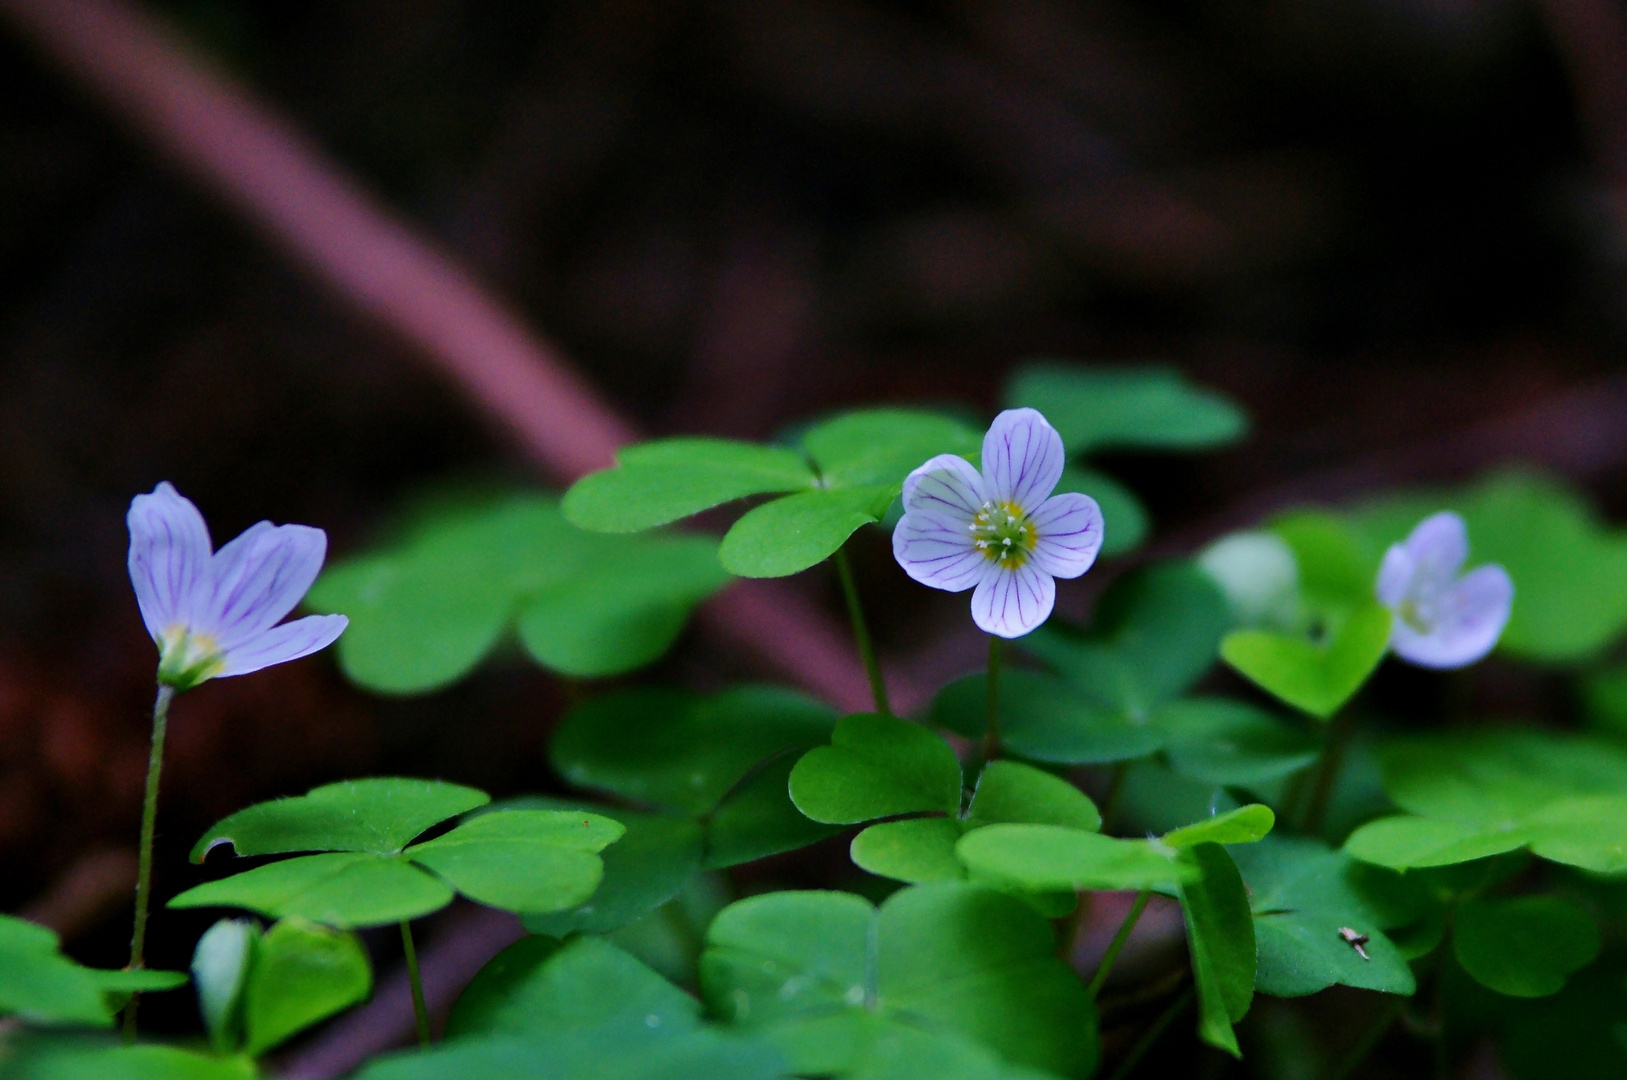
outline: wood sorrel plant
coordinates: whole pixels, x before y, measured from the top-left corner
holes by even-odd
[[[199,838],[192,857],[211,871],[240,856],[255,862],[172,897],[171,907],[236,909],[268,921],[223,918],[198,943],[192,969],[211,1049],[57,1043],[36,1034],[20,1075],[58,1080],[249,1080],[268,1050],[369,993],[372,971],[357,930],[396,925],[418,990],[410,923],[461,898],[517,913],[530,934],[488,964],[455,1003],[442,1045],[382,1057],[360,1067],[364,1080],[647,1080],[651,1078],[901,1080],[1124,1080],[1156,1042],[1183,1030],[1274,1080],[1287,1004],[1256,1005],[1346,986],[1351,1024],[1294,1075],[1351,1076],[1370,1050],[1420,1038],[1445,1074],[1472,1024],[1493,1032],[1517,1080],[1627,1075],[1612,1026],[1627,1017],[1620,889],[1627,862],[1627,672],[1606,659],[1627,628],[1627,542],[1552,480],[1513,472],[1461,491],[1393,495],[1339,510],[1294,510],[1186,557],[1114,567],[1085,625],[1052,616],[1056,584],[1137,545],[1151,520],[1130,493],[1080,460],[1103,448],[1192,451],[1241,435],[1236,408],[1165,369],[1083,370],[1045,364],[1019,372],[990,428],[922,410],[872,409],[821,420],[772,445],[688,437],[634,446],[562,498],[522,492],[420,517],[394,544],[330,568],[310,594],[314,609],[351,616],[338,661],[360,687],[399,695],[445,687],[503,648],[577,680],[631,673],[669,648],[693,607],[736,576],[786,576],[831,559],[874,690],[874,710],[847,715],[785,688],[577,684],[577,701],[547,739],[554,791],[491,805],[484,791],[426,778],[355,779],[238,810]],[[322,561],[308,533],[260,526],[213,556],[196,510],[163,486],[132,510],[132,568],[161,658],[163,694],[320,648],[339,621],[278,623]],[[972,592],[972,623],[990,636],[990,661],[895,716],[846,550],[888,542],[900,569],[927,586]],[[1362,693],[1389,655],[1415,667],[1408,692],[1489,656],[1580,672],[1591,734],[1487,723],[1460,704],[1447,724],[1385,716],[1386,693]],[[0,918],[0,1009],[32,1026],[105,1024],[130,993],[179,982],[170,972],[95,972],[63,957],[48,932]],[[656,527],[745,498],[756,499],[718,541]],[[846,830],[842,854],[735,870],[831,840]],[[1180,950],[1137,948],[1159,909]],[[426,1047],[430,1016],[418,992],[413,1009]]]

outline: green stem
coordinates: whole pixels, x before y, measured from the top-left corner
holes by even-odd
[[[868,675],[877,711],[884,715],[892,715],[884,678],[868,630],[849,561],[844,548],[838,548],[834,555],[834,559],[846,601],[858,650]]]
[[[1323,1080],[1346,1080],[1363,1061],[1387,1032],[1404,1009],[1407,999],[1400,995],[1392,995],[1392,1000],[1384,1006],[1377,1019],[1349,1050],[1343,1053],[1339,1061],[1323,1076]]]
[[[150,901],[151,874],[158,792],[169,707],[175,692],[172,686],[159,684],[153,710],[152,736],[143,806],[136,892],[136,907],[129,970],[141,970],[144,966],[144,948]],[[135,1039],[139,995],[133,993],[124,1009],[123,1030],[125,1043],[132,1043]]]
[[[400,925],[403,948],[409,976],[416,1026],[421,1048],[428,1049],[431,1044],[431,1039],[429,1022],[415,946],[409,920],[401,920]]]
[[[1119,954],[1125,946],[1135,926],[1149,902],[1151,891],[1145,889],[1140,891],[1103,956],[1096,972],[1086,990],[1091,998],[1095,999],[1106,980]]]
[[[1121,761],[1114,765],[1108,789],[1101,812],[1101,833],[1110,835],[1116,824],[1120,799],[1128,773],[1129,762]]]
[[[1322,751],[1317,762],[1309,800],[1301,824],[1301,832],[1316,836],[1321,830],[1341,765],[1349,726],[1342,712],[1331,719]]]
[[[1157,1019],[1110,1076],[1107,1080],[1126,1080],[1144,1055],[1148,1052],[1167,1028],[1191,1002],[1195,995],[1195,987],[1189,986]]]
[[[991,761],[999,758],[1001,753],[1001,736],[999,716],[999,682],[1002,654],[1002,638],[990,634],[988,655],[987,684],[987,720],[984,752],[985,760]]]

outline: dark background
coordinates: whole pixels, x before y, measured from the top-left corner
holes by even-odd
[[[1108,458],[1150,504],[1159,534],[1190,538],[1257,494],[1371,461],[1373,481],[1455,477],[1465,464],[1431,459],[1439,440],[1470,429],[1488,434],[1480,465],[1496,460],[1498,424],[1550,399],[1583,403],[1619,371],[1627,319],[1627,220],[1616,185],[1627,165],[1627,21],[1613,4],[1500,0],[970,0],[960,3],[406,0],[149,4],[553,338],[594,386],[646,431],[768,436],[793,419],[853,403],[952,399],[992,412],[1010,366],[1032,356],[1172,362],[1243,403],[1256,423],[1247,443],[1207,456]],[[404,500],[430,483],[532,478],[522,452],[417,355],[294,268],[0,21],[0,910],[22,908],[100,848],[128,849],[136,833],[154,659],[124,573],[124,511],[131,496],[169,478],[202,507],[219,542],[261,517],[323,526],[341,557],[384,535]],[[500,660],[451,692],[405,702],[351,691],[326,657],[200,688],[176,706],[161,818],[159,898],[186,886],[188,841],[231,809],[339,776],[398,771],[476,783],[500,794],[551,787],[541,747],[562,690],[523,662]],[[926,612],[878,545],[859,573],[879,603],[883,651],[919,646]],[[121,963],[127,908],[84,917],[70,944],[86,960]],[[1627,470],[1609,447],[1570,466],[1609,510],[1623,507]],[[183,967],[198,926],[160,913],[154,962]],[[717,669],[692,634],[658,674],[704,683]],[[832,587],[817,570],[796,584],[828,603]]]

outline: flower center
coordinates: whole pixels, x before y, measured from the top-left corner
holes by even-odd
[[[158,680],[182,692],[217,675],[224,668],[224,657],[212,635],[191,633],[184,625],[175,625],[166,630],[157,642],[160,652]]]
[[[969,528],[975,547],[989,559],[1007,569],[1016,569],[1024,564],[1037,542],[1036,530],[1023,509],[1014,503],[987,501],[976,513]]]

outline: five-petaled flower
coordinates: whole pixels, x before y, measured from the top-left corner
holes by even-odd
[[[314,527],[259,522],[215,553],[205,522],[195,506],[166,481],[151,493],[134,497],[127,518],[130,533],[129,570],[145,625],[160,649],[159,681],[182,691],[211,678],[245,674],[318,651],[337,639],[349,622],[344,615],[310,616],[277,625],[302,599],[322,567],[326,548],[326,533]]]
[[[1010,639],[1030,632],[1050,615],[1055,601],[1055,578],[1077,578],[1092,566],[1103,541],[1103,518],[1095,500],[1080,493],[1051,494],[1064,468],[1065,453],[1059,434],[1037,410],[1024,408],[1004,411],[993,422],[983,441],[981,475],[963,458],[950,454],[936,456],[910,473],[903,486],[904,514],[893,535],[894,557],[911,577],[928,586],[953,592],[974,588],[972,611],[977,626],[989,633]]]
[[[1404,542],[1393,545],[1385,555],[1376,583],[1377,599],[1395,613],[1390,646],[1399,657],[1418,666],[1441,669],[1461,667],[1481,659],[1495,646],[1510,616],[1514,586],[1503,566],[1486,564],[1459,577],[1458,573],[1468,556],[1467,530],[1461,517],[1449,511],[1432,515],[1418,524]]]

